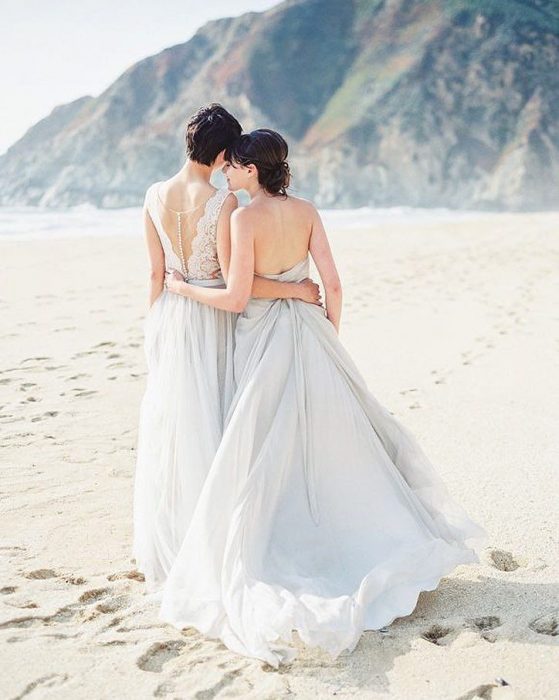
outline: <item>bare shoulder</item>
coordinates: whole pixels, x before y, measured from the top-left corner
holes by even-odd
[[[302,197],[297,197],[290,194],[288,198],[295,205],[301,207],[302,209],[313,210],[317,209],[312,201]]]
[[[227,209],[232,210],[238,207],[238,201],[237,197],[234,192],[228,192],[223,201],[223,209]]]
[[[250,211],[250,207],[246,206],[238,206],[235,210],[232,215],[232,219],[239,223],[244,222],[250,221],[253,215],[254,214]]]
[[[236,228],[241,231],[252,231],[258,225],[259,215],[258,207],[248,204],[250,205],[237,207],[231,214],[231,222],[235,224]]]
[[[144,206],[146,206],[148,202],[148,199],[153,192],[155,192],[160,183],[159,181],[157,182],[153,182],[146,188],[144,196]]]
[[[318,213],[318,210],[313,202],[304,198],[289,195],[289,199],[291,204],[300,216],[306,217],[310,220],[313,220]]]

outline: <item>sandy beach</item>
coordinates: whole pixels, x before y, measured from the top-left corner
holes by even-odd
[[[355,652],[332,661],[327,654],[304,648],[292,666],[277,671],[258,661],[234,655],[218,642],[205,639],[192,629],[179,631],[158,621],[156,609],[145,602],[143,584],[131,561],[132,496],[138,412],[144,386],[143,323],[147,300],[147,262],[141,235],[34,241],[0,241],[0,335],[1,527],[0,636],[2,667],[0,697],[8,699],[211,698],[392,698],[400,700],[551,699],[559,697],[559,491],[557,468],[559,461],[559,213],[483,215],[457,221],[380,224],[368,230],[329,232],[345,289],[341,336],[377,398],[414,432],[460,504],[489,531],[489,543],[479,565],[458,567],[435,591],[422,593],[414,613],[391,624],[387,633],[365,632]]]

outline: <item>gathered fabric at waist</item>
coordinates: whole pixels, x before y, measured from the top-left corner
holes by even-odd
[[[217,278],[205,279],[187,279],[188,284],[191,284],[196,286],[209,287],[225,288],[226,284],[222,276]]]
[[[308,277],[309,275],[309,257],[308,254],[304,258],[296,263],[290,268],[279,273],[271,273],[261,274],[255,273],[257,276],[273,280],[285,282],[299,282]]]
[[[197,279],[193,278],[185,279],[188,283],[196,286],[209,287],[218,287],[225,288],[226,286],[225,280],[220,273],[217,277],[213,278]],[[169,274],[177,271],[176,268],[171,267],[167,265],[165,269],[166,273]]]

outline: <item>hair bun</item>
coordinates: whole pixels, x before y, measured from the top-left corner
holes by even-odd
[[[283,160],[274,164],[270,169],[268,177],[265,178],[265,185],[267,190],[274,194],[281,194],[285,195],[290,182],[290,170],[287,161]]]
[[[287,188],[290,183],[291,175],[289,165],[287,161],[288,151],[288,145],[284,138],[277,132],[267,129],[258,129],[238,138],[227,151],[226,158],[242,165],[252,164],[256,165],[258,172],[258,181],[269,194],[287,196]]]

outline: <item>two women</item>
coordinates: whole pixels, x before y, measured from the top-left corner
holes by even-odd
[[[212,104],[193,115],[186,127],[186,163],[178,173],[167,181],[154,183],[147,190],[144,206],[144,223],[151,270],[150,309],[145,324],[145,349],[148,367],[147,387],[141,407],[134,495],[134,531],[133,554],[150,591],[157,591],[165,581],[186,533],[202,487],[221,439],[223,424],[234,391],[233,370],[234,329],[237,314],[208,306],[168,293],[164,288],[164,273],[179,269],[191,285],[207,288],[224,287],[222,272],[229,257],[230,238],[229,225],[231,214],[237,205],[236,197],[225,188],[216,190],[209,182],[213,171],[224,166],[224,150],[242,134],[239,122],[219,104]],[[311,303],[319,303],[318,287],[310,279],[291,285],[255,277],[251,291],[254,296],[295,297]]]
[[[231,212],[230,245],[221,259],[226,285],[219,288],[197,285],[175,273],[168,273],[168,295],[226,313],[240,311],[236,321],[233,360],[235,392],[225,414],[223,434],[161,591],[160,618],[179,627],[193,626],[241,654],[260,658],[274,666],[293,658],[292,633],[295,629],[304,642],[322,647],[335,656],[355,647],[363,630],[378,629],[413,611],[421,590],[434,590],[442,577],[460,564],[480,560],[474,548],[482,543],[486,534],[456,503],[410,433],[370,394],[359,372],[337,337],[342,302],[339,278],[320,216],[312,204],[287,194],[289,175],[287,144],[278,133],[263,128],[235,139],[227,148],[225,170],[230,190],[246,189],[251,204]],[[326,308],[297,299],[255,293],[260,282],[294,284],[308,278],[310,254],[315,262],[324,286]]]

